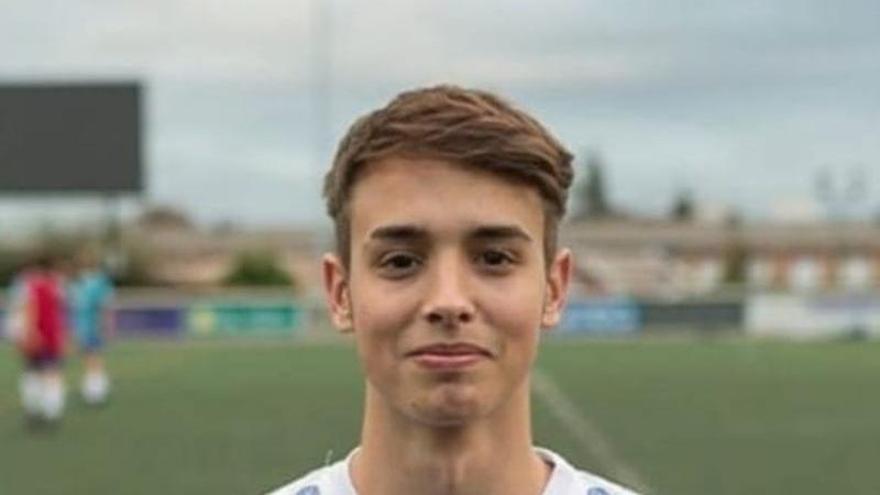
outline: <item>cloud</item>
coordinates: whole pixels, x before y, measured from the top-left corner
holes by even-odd
[[[540,116],[577,151],[592,146],[604,150],[619,200],[647,210],[661,208],[681,182],[758,212],[777,195],[811,195],[811,173],[824,162],[843,169],[859,162],[876,168],[880,153],[874,130],[880,126],[880,28],[880,4],[874,0],[798,0],[690,1],[506,0],[425,2],[405,0],[254,0],[247,2],[216,2],[208,0],[14,0],[0,18],[0,76],[6,79],[96,77],[136,77],[146,81],[148,102],[148,151],[152,196],[185,204],[207,220],[222,217],[300,221],[323,218],[317,190],[333,144],[354,117],[385,102],[400,89],[445,81],[496,89]],[[328,100],[316,100],[315,81],[329,81]],[[319,112],[323,101],[330,108],[326,116]],[[316,21],[326,30],[316,36]],[[315,54],[328,55],[316,64]]]
[[[304,2],[291,3],[278,0],[256,0],[247,2],[175,1],[164,0],[147,2],[126,1],[112,2],[73,0],[62,2],[37,0],[17,3],[0,21],[1,39],[14,41],[15,50],[4,50],[0,68],[5,73],[68,74],[139,74],[155,79],[202,81],[248,81],[281,80],[302,83],[307,66],[304,62],[308,48],[308,11]]]

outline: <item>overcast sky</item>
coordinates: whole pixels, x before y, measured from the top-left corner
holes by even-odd
[[[686,187],[707,203],[732,205],[752,216],[768,216],[786,205],[802,205],[813,196],[816,169],[827,165],[841,184],[859,168],[870,195],[861,211],[880,211],[880,2],[875,0],[607,1],[568,0],[500,1],[324,0],[248,0],[223,2],[204,0],[5,0],[0,15],[0,81],[107,79],[138,79],[146,87],[148,202],[180,206],[206,225],[226,220],[251,224],[321,224],[325,213],[317,191],[335,142],[354,117],[381,104],[399,91],[417,85],[448,82],[497,90],[543,119],[573,151],[598,150],[605,159],[612,201],[626,209],[648,212],[667,211],[676,190]],[[42,199],[26,203],[24,211],[95,211],[95,201],[49,205]],[[0,201],[0,223],[15,218],[22,202]],[[313,96],[329,94],[326,126]],[[322,93],[315,91],[315,80],[331,81]]]

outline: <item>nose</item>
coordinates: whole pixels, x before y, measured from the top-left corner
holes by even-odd
[[[442,258],[436,258],[437,261],[431,272],[430,286],[424,303],[423,316],[430,325],[448,328],[454,328],[460,325],[469,323],[474,319],[475,311],[474,305],[468,289],[466,264],[450,255]]]

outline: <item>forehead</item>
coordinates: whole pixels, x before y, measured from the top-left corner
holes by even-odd
[[[544,226],[543,202],[536,188],[509,180],[492,173],[457,163],[443,160],[393,157],[368,164],[353,187],[350,205],[351,233],[354,241],[367,236],[373,229],[391,225],[413,225],[435,233],[452,232],[497,225],[516,226],[528,233],[534,239],[541,239]]]

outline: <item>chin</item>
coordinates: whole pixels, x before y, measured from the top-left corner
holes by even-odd
[[[466,426],[476,421],[481,416],[472,412],[457,410],[451,410],[447,408],[426,411],[419,411],[417,414],[417,420],[424,425],[435,428],[457,428]]]
[[[414,404],[416,408],[415,414],[423,423],[438,427],[453,427],[462,426],[484,417],[486,413],[485,394],[480,394],[476,387],[444,384],[431,391],[424,401]]]

